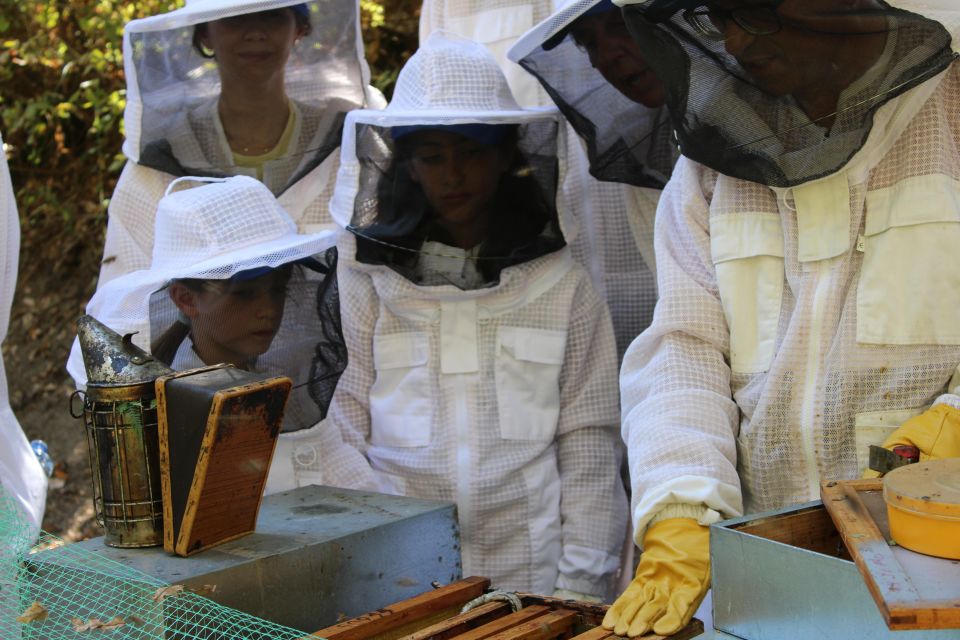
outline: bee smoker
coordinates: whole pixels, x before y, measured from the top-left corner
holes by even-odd
[[[86,428],[96,518],[105,529],[105,544],[112,547],[149,547],[163,544],[163,512],[159,460],[158,426],[154,380],[173,371],[131,342],[132,334],[121,336],[90,316],[85,314],[78,321],[78,335],[88,380],[85,392],[75,392],[83,401],[82,415],[75,413],[71,401],[71,412],[76,418],[83,417]]]

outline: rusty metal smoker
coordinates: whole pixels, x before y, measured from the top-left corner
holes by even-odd
[[[96,518],[105,530],[105,544],[112,547],[147,547],[163,544],[163,512],[159,460],[158,425],[154,381],[159,376],[172,373],[171,369],[134,345],[129,334],[122,337],[88,314],[78,319],[78,335],[88,380],[85,392],[78,391],[74,395],[83,399],[82,413],[75,412],[71,397],[71,412],[75,418],[83,417],[86,427]]]

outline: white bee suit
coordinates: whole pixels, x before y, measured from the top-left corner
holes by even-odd
[[[157,203],[172,180],[183,175],[247,175],[258,178],[257,169],[238,162],[228,143],[217,109],[220,84],[217,67],[212,59],[204,59],[192,48],[191,35],[196,25],[226,17],[295,5],[289,0],[256,3],[249,0],[190,0],[185,7],[171,12],[129,22],[124,32],[124,53],[128,92],[124,120],[126,137],[123,150],[128,159],[108,208],[108,223],[99,286],[120,275],[149,267],[153,241],[153,224]],[[337,170],[337,152],[343,113],[361,106],[380,108],[384,98],[369,84],[369,70],[363,55],[358,5],[344,0],[321,5],[316,1],[296,4],[308,12],[313,32],[296,43],[286,65],[285,82],[291,115],[287,147],[281,156],[263,163],[261,179],[279,199],[302,233],[313,233],[331,225],[327,204],[332,194]]]
[[[626,502],[617,470],[621,452],[617,439],[616,351],[607,309],[566,246],[502,268],[495,280],[478,286],[414,283],[424,269],[436,269],[441,276],[468,253],[451,246],[432,254],[438,244],[426,242],[409,277],[390,265],[359,261],[357,236],[344,233],[339,243],[341,307],[350,360],[334,396],[328,418],[339,425],[345,440],[362,451],[386,490],[419,497],[456,501],[460,523],[464,574],[488,575],[497,587],[548,594],[559,588],[603,597],[624,535]],[[485,123],[516,125],[526,133],[539,127],[565,135],[555,111],[522,111],[511,98],[502,75],[491,56],[479,45],[434,34],[404,68],[393,101],[384,112],[352,112],[347,120],[337,192],[331,207],[336,220],[364,239],[363,215],[368,209],[358,193],[371,162],[358,158],[361,149],[374,148],[365,133],[378,127],[389,132],[379,140],[388,141],[402,128]],[[548,175],[565,177],[555,152],[563,143],[555,140]],[[560,210],[559,228],[572,235],[568,211]]]
[[[703,522],[815,499],[822,479],[858,478],[866,466],[868,445],[879,444],[904,421],[939,402],[960,406],[955,377],[960,358],[960,258],[956,249],[960,240],[960,111],[960,66],[956,64],[878,108],[868,138],[848,163],[832,175],[786,189],[727,177],[683,157],[662,197],[657,216],[656,245],[660,299],[652,326],[629,348],[622,370],[623,435],[628,445],[633,486],[633,520],[638,541],[653,517],[692,516]]]
[[[7,381],[2,359],[0,359],[0,460],[0,479],[4,490],[22,511],[31,529],[28,537],[33,540],[39,532],[44,513],[47,488],[47,479],[10,406]],[[0,156],[0,226],[4,230],[0,243],[0,320],[0,343],[5,337],[9,328],[10,314],[17,278],[20,241],[18,213],[5,153]],[[0,136],[0,151],[4,147]]]

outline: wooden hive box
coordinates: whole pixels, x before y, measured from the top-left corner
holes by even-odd
[[[482,577],[469,577],[412,598],[317,631],[312,635],[330,640],[573,640],[600,640],[618,637],[600,626],[608,606],[519,593],[523,607],[516,612],[507,601],[493,601],[482,604],[465,613],[459,613],[465,604],[489,592],[490,580]],[[672,640],[685,640],[703,633],[703,624],[695,619],[680,632],[668,637]],[[644,640],[662,640],[663,636],[649,635]]]

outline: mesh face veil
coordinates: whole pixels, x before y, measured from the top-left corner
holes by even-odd
[[[516,104],[494,59],[481,45],[436,32],[407,63],[399,77],[393,101],[383,112],[358,111],[348,114],[341,157],[341,170],[331,210],[335,218],[356,236],[356,258],[359,262],[386,265],[419,285],[453,285],[465,290],[496,285],[502,269],[554,252],[566,244],[562,231],[571,229],[557,214],[557,189],[562,177],[559,160],[561,127],[556,111],[524,111]]]
[[[867,140],[877,108],[944,70],[955,58],[950,33],[958,19],[956,10],[929,13],[944,22],[891,6],[880,0],[783,0],[763,2],[676,0],[623,1],[625,21],[639,48],[666,85],[667,101],[683,154],[721,173],[776,187],[790,187],[834,173],[850,161]]]
[[[226,176],[250,172],[250,166],[262,166],[263,180],[276,196],[319,164],[339,145],[344,112],[362,105],[368,72],[364,63],[357,4],[346,0],[316,0],[312,2],[229,0],[189,0],[184,8],[128,23],[124,35],[124,53],[128,92],[125,113],[125,155],[143,165],[174,175]],[[275,146],[241,148],[228,142],[220,112],[224,96],[265,90],[284,91],[289,118]]]
[[[150,296],[150,331],[153,355],[177,371],[224,362],[228,362],[259,373],[289,376],[295,383],[284,412],[283,433],[312,427],[324,417],[339,376],[347,363],[341,330],[336,280],[336,249],[332,248],[312,257],[272,268],[264,267],[236,274],[230,279],[175,279]]]
[[[336,274],[337,255],[332,232],[299,236],[292,221],[266,188],[253,178],[238,176],[168,193],[158,207],[155,249],[151,268],[112,280],[95,293],[86,310],[117,333],[139,332],[134,341],[177,371],[226,362],[260,373],[289,376],[295,386],[286,408],[282,432],[310,428],[322,419],[347,358],[341,331]],[[198,179],[189,178],[173,183],[178,187]]]
[[[653,72],[627,31],[620,10],[608,0],[568,0],[557,12],[522,36],[509,50],[508,56],[536,77],[576,131],[586,141],[591,174],[598,179],[644,187],[663,188],[678,154],[664,101],[663,85]]]

